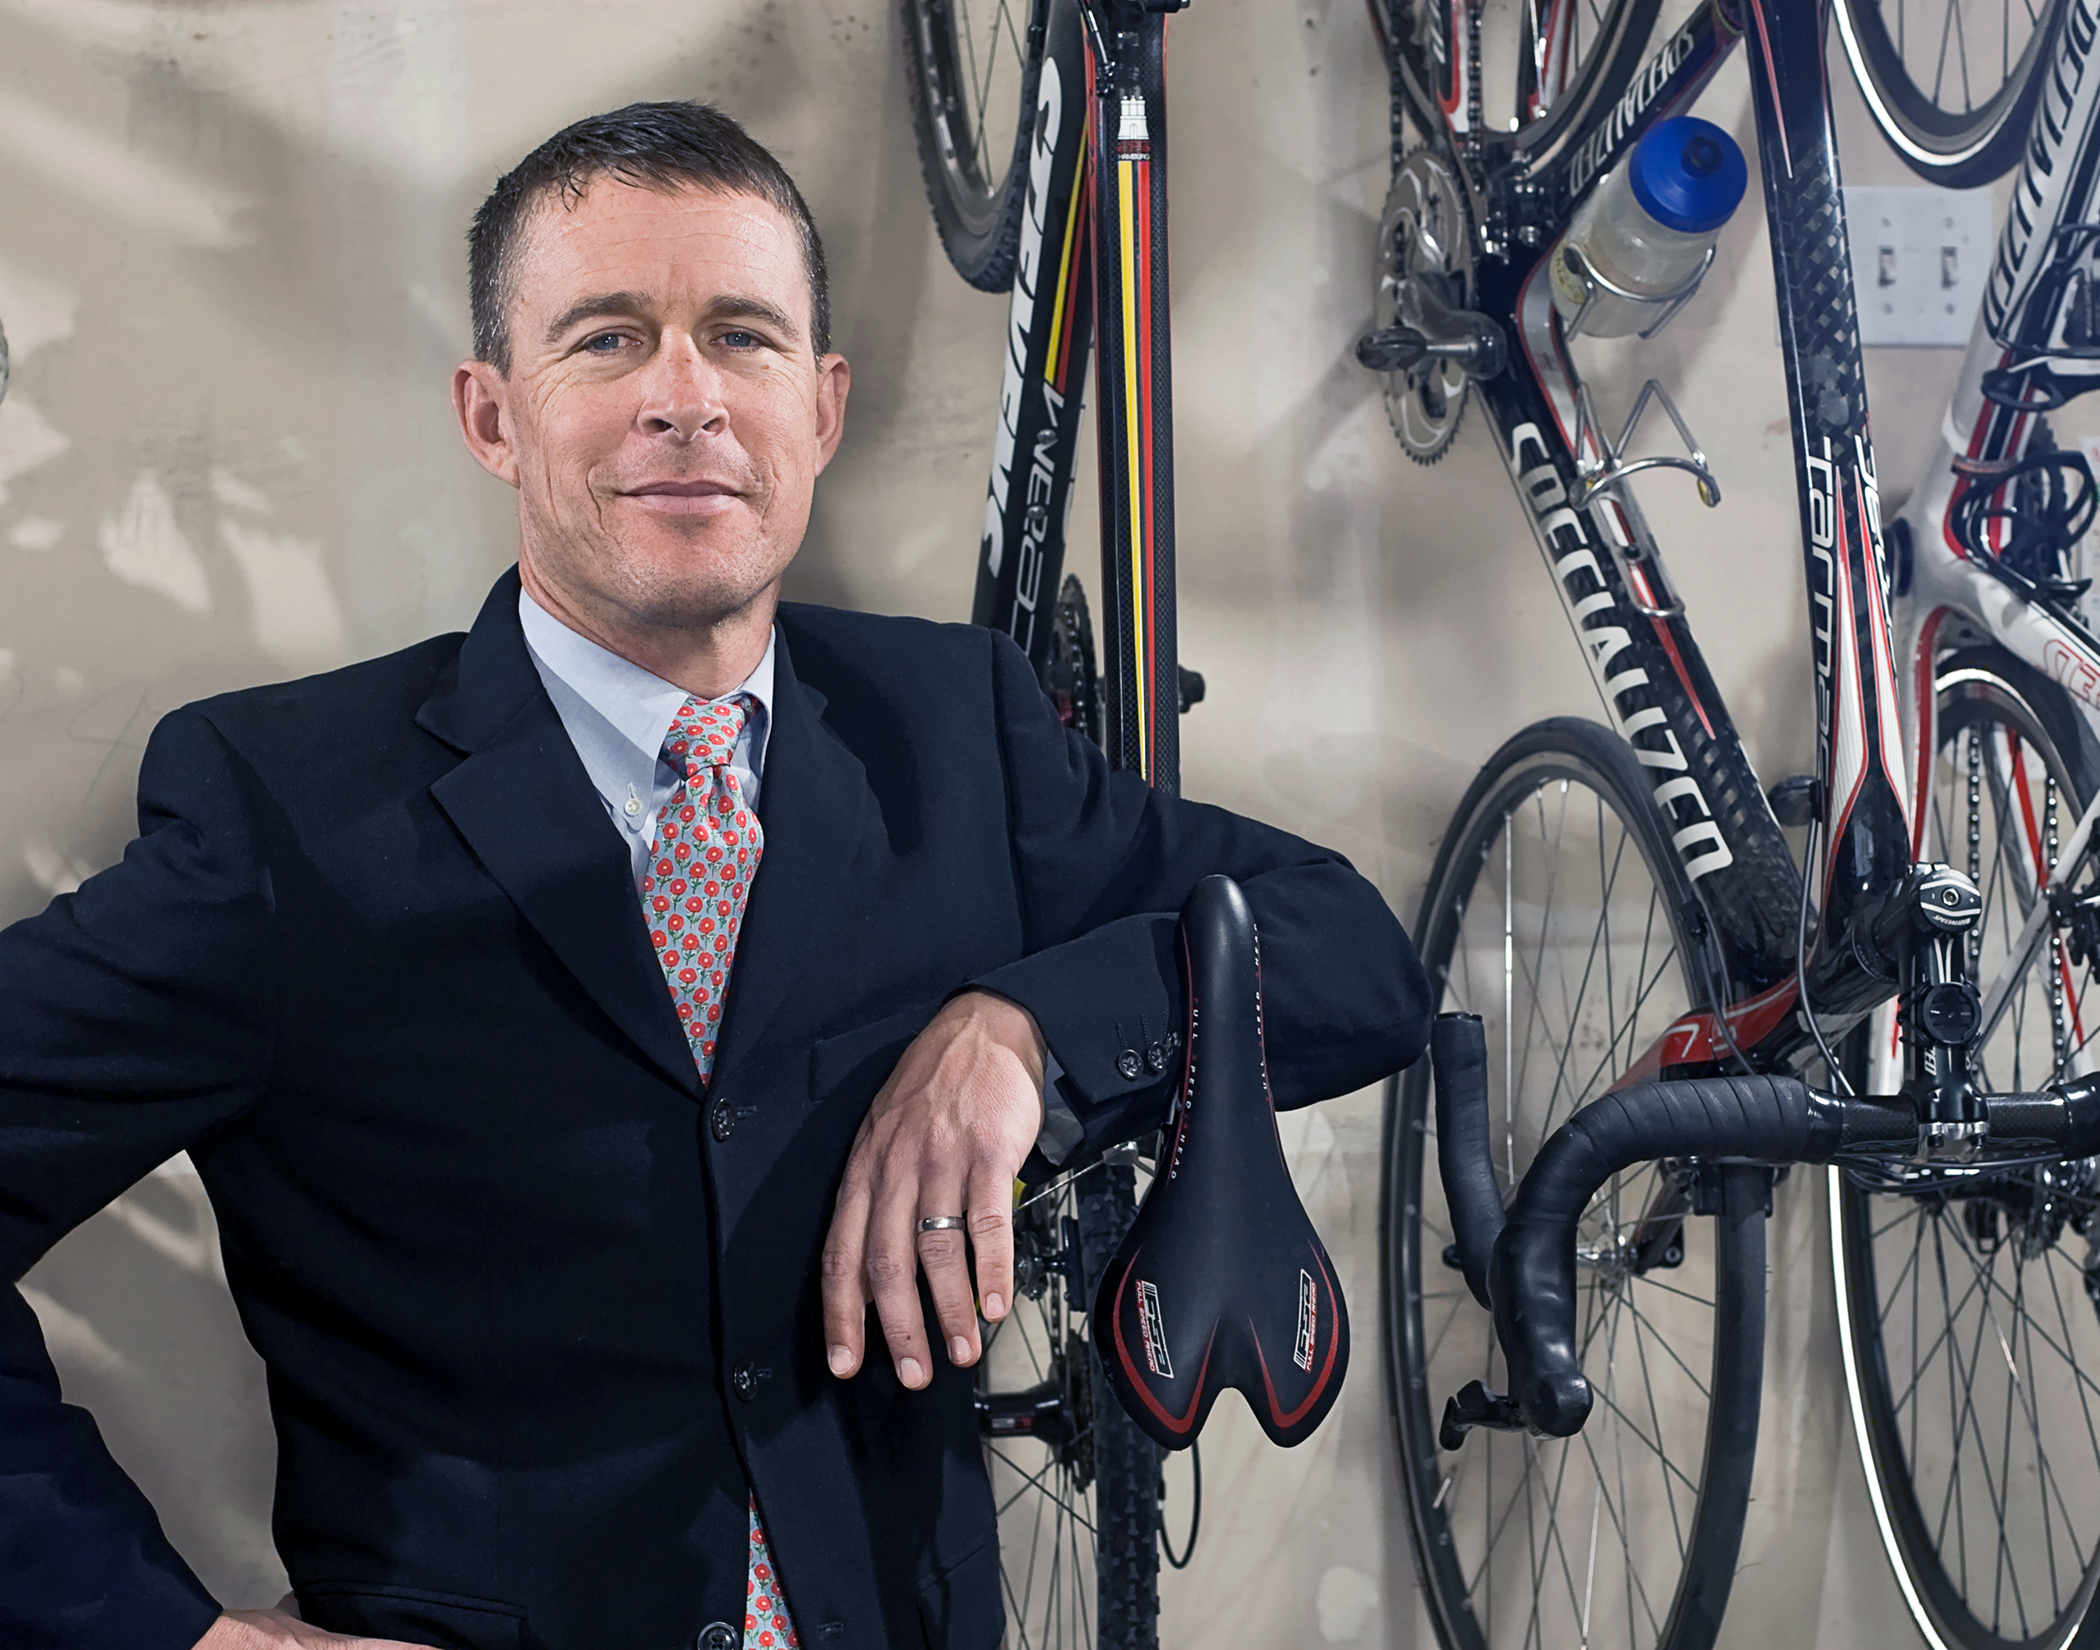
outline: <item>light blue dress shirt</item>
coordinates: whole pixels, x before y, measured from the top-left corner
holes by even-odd
[[[672,720],[688,696],[686,691],[588,639],[552,616],[521,588],[518,612],[529,654],[586,771],[629,850],[638,898],[659,815],[684,778],[662,753]],[[777,627],[758,666],[735,691],[756,701],[733,750],[731,767],[750,806],[759,807],[772,716]],[[1053,1054],[1046,1056],[1045,1117],[1036,1145],[1048,1163],[1059,1165],[1083,1138],[1083,1129],[1061,1090],[1063,1070]]]
[[[521,588],[519,614],[529,654],[586,771],[629,849],[638,891],[655,838],[658,816],[685,777],[662,753],[672,720],[688,696],[687,692],[579,634],[548,613]],[[758,807],[771,719],[776,641],[770,637],[763,659],[736,692],[756,701],[733,750],[731,768],[750,807]]]

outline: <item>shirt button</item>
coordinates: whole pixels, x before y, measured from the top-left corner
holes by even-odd
[[[1134,1080],[1140,1075],[1142,1064],[1139,1054],[1133,1049],[1124,1049],[1116,1056],[1116,1069],[1125,1080]]]
[[[718,1621],[708,1624],[694,1639],[694,1650],[739,1650],[740,1636],[732,1626],[725,1622]]]
[[[754,1366],[748,1361],[743,1361],[735,1365],[731,1374],[731,1385],[738,1398],[748,1402],[753,1398],[756,1390],[757,1378]]]
[[[715,1100],[709,1111],[709,1128],[714,1138],[719,1142],[726,1142],[733,1134],[736,1124],[736,1113],[726,1096]]]

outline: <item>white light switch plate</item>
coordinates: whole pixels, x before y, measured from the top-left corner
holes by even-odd
[[[1921,186],[1846,186],[1844,194],[1862,341],[1867,346],[1960,347],[1967,344],[1982,298],[1995,241],[1991,192],[1987,189],[1957,191]]]

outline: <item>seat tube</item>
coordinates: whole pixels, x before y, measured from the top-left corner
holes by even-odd
[[[1859,1010],[1888,995],[1895,966],[1867,936],[1867,922],[1904,881],[1911,861],[1905,761],[1889,605],[1890,585],[1866,403],[1854,289],[1823,60],[1825,7],[1743,0],[1743,21],[1771,241],[1804,545],[1815,685],[1823,856],[1818,879],[1823,914],[1808,972],[1810,999],[1819,1012]]]
[[[1105,736],[1111,764],[1138,772],[1159,790],[1178,795],[1178,675],[1175,616],[1171,387],[1168,299],[1164,17],[1129,6],[1105,4],[1088,8],[1093,22],[1093,243],[1095,248],[1097,429],[1100,445]]]

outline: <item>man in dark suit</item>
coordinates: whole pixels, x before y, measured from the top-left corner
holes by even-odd
[[[799,195],[773,158],[712,109],[649,104],[570,127],[498,184],[473,233],[476,353],[454,380],[461,429],[477,460],[519,490],[519,556],[471,628],[341,672],[188,706],[157,728],[140,773],[140,833],[120,864],[0,936],[0,1255],[12,1283],[63,1233],[170,1154],[187,1149],[211,1193],[242,1323],[267,1365],[280,1460],[274,1533],[296,1591],[280,1610],[221,1613],[58,1384],[22,1297],[0,1291],[0,1645],[111,1650],[425,1644],[486,1650],[733,1650],[765,1631],[810,1648],[994,1644],[1000,1620],[995,1526],[969,1394],[980,1328],[1011,1308],[1011,1184],[1032,1150],[1067,1163],[1164,1120],[1173,1072],[1136,1057],[1182,1021],[1173,913],[1204,873],[1240,878],[1261,928],[1272,1085],[1284,1105],[1349,1091],[1414,1058],[1426,1033],[1426,990],[1405,938],[1378,896],[1334,854],[1214,809],[1157,798],[1058,725],[1017,649],[984,631],[777,603],[843,420],[849,369],[829,348],[821,250]],[[888,1357],[866,1357],[871,1302]]]

